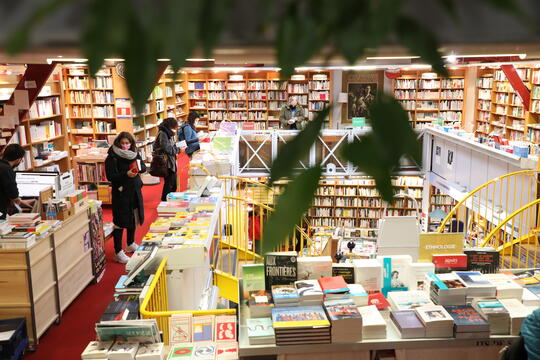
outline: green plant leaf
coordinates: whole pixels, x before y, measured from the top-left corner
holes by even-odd
[[[505,11],[509,13],[514,13],[512,14],[520,16],[524,15],[523,11],[521,9],[514,0],[481,0],[484,2],[489,5],[502,11]]]
[[[57,10],[68,4],[73,0],[49,0],[36,8],[27,19],[10,34],[6,43],[6,51],[12,55],[20,52],[27,46],[30,34],[37,25]]]
[[[398,19],[396,33],[401,43],[407,47],[411,51],[413,55],[417,55],[430,64],[438,74],[444,77],[448,77],[448,72],[445,66],[445,64],[438,49],[438,42],[432,33],[423,27],[415,20],[409,17],[402,16]]]
[[[271,170],[270,183],[291,175],[295,166],[308,154],[312,145],[316,140],[319,134],[325,119],[328,115],[331,107],[326,107],[323,111],[319,112],[317,116],[311,121],[309,121],[307,126],[295,137],[290,141],[283,145],[278,153],[277,157],[273,162]]]
[[[103,61],[107,56],[120,53],[126,39],[127,18],[132,11],[125,11],[130,5],[127,0],[118,0],[114,1],[106,0],[95,0],[91,3],[87,19],[87,23],[83,32],[81,41],[81,45],[83,52],[88,59],[88,63],[90,74],[93,75],[102,67]]]
[[[345,146],[342,155],[361,170],[375,179],[377,189],[384,200],[388,202],[392,201],[394,191],[391,182],[391,175],[399,165],[402,156],[408,156],[419,165],[421,164],[421,148],[416,135],[409,123],[407,114],[393,97],[383,93],[378,93],[376,99],[369,105],[369,115],[372,131],[361,138]]]
[[[199,13],[199,34],[204,56],[208,58],[212,55],[212,50],[214,49],[225,24],[230,18],[229,16],[231,8],[231,0],[198,0],[203,2],[202,10]]]
[[[271,251],[283,243],[283,240],[294,232],[295,225],[299,223],[303,215],[311,206],[322,173],[322,169],[319,165],[304,171],[286,186],[284,193],[279,196],[277,200],[277,204],[275,209],[268,219],[265,225],[263,235],[263,253]]]
[[[168,10],[166,15],[167,23],[167,39],[165,43],[165,55],[171,59],[171,64],[175,73],[185,64],[186,58],[190,58],[194,50],[199,32],[198,23],[198,15],[201,11],[202,1],[184,0],[168,0]]]

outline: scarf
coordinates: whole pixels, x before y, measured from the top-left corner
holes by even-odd
[[[115,154],[124,159],[130,160],[134,160],[137,156],[137,153],[130,150],[124,150],[118,147],[113,145],[112,147]]]

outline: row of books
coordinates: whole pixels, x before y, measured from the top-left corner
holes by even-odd
[[[56,115],[60,114],[60,101],[59,97],[51,97],[44,99],[37,99],[32,105],[29,110],[29,118],[38,118]]]
[[[77,172],[78,181],[87,182],[107,182],[104,163],[96,163],[92,164],[88,163],[77,163],[77,169],[76,174]]]
[[[237,341],[237,323],[235,315],[213,315],[193,316],[189,312],[184,314],[173,314],[169,319],[169,343],[198,342],[206,342],[208,341],[223,342]]]
[[[82,360],[92,359],[131,360],[162,360],[165,355],[164,343],[143,343],[136,341],[91,341],[87,346],[81,355]]]
[[[43,121],[37,124],[29,126],[30,138],[34,142],[45,140],[56,137],[62,135],[62,125],[60,122],[50,121]]]
[[[378,224],[379,220],[373,220],[346,218],[310,218],[310,222],[312,226],[321,227],[343,227],[358,228],[376,230],[378,229]]]

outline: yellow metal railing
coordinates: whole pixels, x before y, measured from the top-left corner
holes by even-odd
[[[202,310],[170,311],[168,305],[168,297],[166,273],[166,268],[167,258],[164,258],[161,262],[149,287],[147,294],[140,307],[140,313],[143,319],[156,319],[159,328],[163,334],[164,343],[169,346],[169,318],[175,314],[189,313],[194,316],[211,315],[232,315],[236,314],[236,309],[230,309]]]
[[[499,176],[481,185],[469,193],[454,206],[444,219],[438,229],[439,234],[446,231],[458,232],[463,229],[470,244],[479,245],[482,239],[506,219],[510,214],[537,199],[538,170],[524,170]]]
[[[523,268],[538,267],[538,253],[540,250],[538,243],[538,238],[540,219],[540,214],[538,210],[540,199],[537,199],[516,210],[500,223],[488,234],[480,245],[482,247],[492,247],[499,251],[502,268]]]

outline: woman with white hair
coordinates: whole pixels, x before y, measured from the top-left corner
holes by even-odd
[[[281,128],[289,130],[302,130],[307,124],[307,119],[306,121],[304,110],[294,95],[289,98],[288,104],[284,105],[281,109],[280,116]]]

